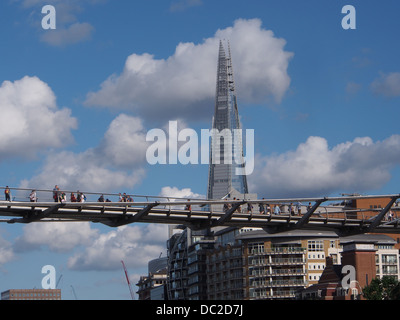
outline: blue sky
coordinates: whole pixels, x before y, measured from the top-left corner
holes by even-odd
[[[207,165],[149,165],[146,161],[146,133],[153,128],[166,128],[169,121],[178,120],[180,128],[209,129],[212,115],[219,39],[230,40],[239,106],[243,128],[255,130],[255,170],[248,178],[250,189],[261,197],[326,196],[349,192],[368,194],[398,193],[400,154],[399,118],[400,80],[398,31],[400,27],[398,16],[400,5],[397,1],[330,1],[326,0],[244,1],[172,0],[164,1],[66,0],[8,0],[0,2],[0,78],[0,186],[52,189],[56,183],[65,190],[191,197],[205,197],[207,185]],[[130,299],[120,260],[125,261],[133,282],[147,272],[147,262],[166,250],[166,226],[138,225],[115,229],[87,223],[75,224],[0,225],[0,289],[41,287],[42,265],[55,265],[64,299],[73,299],[72,285],[80,299]],[[55,6],[57,21],[57,30],[43,30],[41,8],[48,3]],[[356,30],[344,30],[341,25],[343,5],[352,4],[356,10]]]

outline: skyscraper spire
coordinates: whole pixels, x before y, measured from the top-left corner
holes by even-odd
[[[220,40],[217,71],[215,109],[212,124],[212,129],[216,129],[220,133],[228,129],[231,135],[231,139],[225,139],[221,136],[214,137],[211,144],[208,185],[208,199],[221,199],[234,190],[238,193],[247,194],[248,192],[247,180],[245,175],[237,175],[235,169],[239,167],[243,167],[243,151],[242,136],[234,129],[240,129],[240,125],[239,118],[231,55],[229,43],[228,44],[228,57],[222,42]],[[219,143],[219,148],[215,147]]]

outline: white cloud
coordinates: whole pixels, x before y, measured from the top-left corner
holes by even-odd
[[[65,151],[49,154],[39,174],[29,180],[25,180],[21,183],[21,187],[28,188],[44,188],[48,189],[57,184],[64,190],[77,190],[105,192],[122,188],[131,188],[142,180],[144,173],[143,165],[145,161],[146,143],[145,139],[146,135],[140,119],[128,116],[122,114],[113,120],[104,136],[103,141],[96,147],[92,148],[80,153]]]
[[[146,151],[149,144],[146,140],[146,136],[147,132],[140,118],[130,116],[123,114],[121,114],[113,120],[104,136],[103,140],[99,148],[98,152],[102,154],[105,159],[112,164],[118,167],[127,168],[131,168],[146,161]]]
[[[41,41],[53,46],[64,46],[86,41],[90,39],[94,30],[94,27],[88,23],[80,23],[78,22],[64,28],[60,27],[54,30],[48,30],[43,33],[40,37]]]
[[[68,254],[72,254],[68,260],[68,268],[75,270],[108,270],[121,269],[121,259],[130,267],[144,267],[151,260],[159,257],[161,253],[166,256],[166,242],[168,238],[168,225],[154,224],[126,226],[116,228],[102,234],[99,229],[92,229],[90,222],[70,222],[58,223],[33,223],[25,226],[23,235],[16,238],[13,245],[0,238],[1,247],[0,252],[0,265],[10,261],[14,258],[14,253],[22,253],[34,250],[47,249],[53,252]]]
[[[168,197],[168,201],[172,202],[179,201],[180,198],[187,199],[185,198],[194,199],[203,199],[207,198],[203,195],[196,193],[195,193],[190,189],[192,188],[186,188],[180,189],[176,187],[175,187],[166,186],[161,189],[159,196],[164,197]],[[172,209],[182,209],[185,207],[180,205],[178,206],[168,206]],[[199,207],[197,206],[193,206],[192,209],[199,209]]]
[[[25,226],[23,234],[15,239],[13,246],[0,238],[1,249],[0,254],[0,264],[8,262],[14,257],[14,253],[22,253],[34,250],[47,249],[53,252],[72,254],[68,260],[68,268],[73,270],[90,271],[96,270],[101,271],[120,269],[122,259],[129,268],[146,267],[149,261],[157,258],[161,255],[166,256],[166,242],[168,238],[168,225],[156,224],[134,225],[124,226],[102,233],[97,229],[92,229],[90,222],[73,222],[55,223],[33,223]],[[192,192],[189,188],[179,189],[175,187],[164,187],[159,195],[178,197],[201,197],[201,195]]]
[[[330,149],[327,140],[320,137],[309,137],[305,143],[300,144],[296,150],[277,155],[266,157],[258,157],[255,162],[255,171],[248,179],[251,184],[250,189],[261,197],[284,197],[325,196],[335,192],[359,192],[376,189],[383,186],[391,177],[390,170],[400,164],[400,135],[394,135],[382,141],[374,142],[369,137],[357,138],[353,141],[340,144]]]
[[[1,237],[0,238],[0,265],[2,265],[11,261],[15,258],[14,249],[13,251],[12,245],[11,243]]]
[[[161,252],[165,252],[168,230],[167,225],[157,225],[149,224],[143,227],[135,226],[126,226],[115,229],[98,237],[82,252],[76,254],[71,257],[68,262],[68,268],[76,270],[111,270],[121,268],[121,260],[124,260],[127,266],[132,267],[143,267],[147,265],[149,261],[158,257]]]
[[[141,181],[145,171],[141,168],[136,169],[131,173],[106,166],[93,150],[89,150],[82,153],[76,154],[72,152],[64,151],[60,153],[55,153],[48,156],[40,173],[28,180],[21,181],[20,188],[40,188],[49,189],[58,184],[62,190],[78,190],[90,192],[102,192],[121,189],[122,188],[131,188]]]
[[[160,196],[164,197],[179,198],[185,198],[202,199],[206,198],[203,195],[195,193],[189,188],[186,188],[180,189],[176,187],[164,186],[166,187],[163,187],[160,193]]]
[[[1,138],[0,143],[0,159],[5,157],[20,156],[33,158],[38,152],[48,148],[56,148],[64,146],[73,140],[70,130],[77,128],[77,123],[76,119],[72,117],[69,109],[59,109],[56,103],[56,98],[53,92],[49,86],[38,78],[26,76],[14,82],[4,81],[0,88],[0,134]]]
[[[88,93],[85,105],[115,108],[121,108],[138,112],[143,115],[153,118],[182,118],[202,116],[209,118],[213,111],[213,104],[215,93],[216,70],[219,42],[222,38],[230,41],[238,95],[241,102],[259,102],[264,103],[272,99],[279,103],[290,86],[290,78],[287,72],[288,64],[294,54],[284,51],[285,40],[276,38],[272,31],[263,29],[259,19],[245,20],[241,19],[236,21],[233,26],[222,30],[218,30],[214,36],[206,39],[201,44],[187,43],[181,43],[177,46],[174,54],[166,59],[157,59],[151,54],[132,54],[127,58],[123,72],[119,75],[113,75],[103,82],[99,91]]]
[[[14,248],[16,252],[23,252],[41,248],[43,247],[47,247],[54,252],[67,252],[81,245],[89,245],[98,235],[98,230],[94,230],[90,228],[90,222],[65,222],[61,223],[33,223],[25,226],[23,235],[15,239]]]
[[[400,96],[400,72],[392,72],[394,73],[383,74],[371,84],[371,90],[376,94],[382,95],[388,97],[396,97]]]
[[[52,46],[65,46],[89,40],[91,37],[95,29],[89,22],[80,22],[78,18],[79,14],[83,12],[87,6],[101,4],[107,2],[107,0],[16,0],[17,2],[21,2],[23,8],[28,9],[38,9],[31,12],[32,25],[36,26],[40,32],[40,40]],[[43,30],[41,26],[41,20],[46,16],[41,13],[42,7],[46,5],[53,5],[56,10],[56,30]]]

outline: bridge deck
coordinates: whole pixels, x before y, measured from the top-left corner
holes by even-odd
[[[267,229],[270,233],[298,229],[333,230],[341,234],[375,232],[373,233],[400,233],[399,220],[385,221],[383,217],[393,205],[400,195],[385,196],[392,199],[384,209],[377,210],[377,214],[372,218],[355,218],[352,210],[346,211],[339,208],[337,212],[315,213],[316,209],[324,202],[340,199],[353,199],[355,197],[339,198],[292,199],[240,201],[217,201],[191,200],[190,203],[194,209],[190,210],[179,209],[189,202],[183,200],[174,202],[165,201],[157,202],[136,202],[132,203],[120,202],[91,202],[77,203],[67,202],[63,203],[47,202],[16,202],[0,201],[0,216],[7,218],[0,221],[10,223],[57,222],[74,221],[87,221],[104,224],[113,227],[134,223],[148,223],[185,225],[193,229],[201,229],[221,226],[244,227],[255,227]],[[257,204],[261,202],[268,203],[289,203],[298,200],[315,202],[313,208],[301,215],[279,214],[281,215],[236,212],[236,207],[248,203]],[[233,209],[226,212],[205,210],[200,207],[212,204],[221,204],[230,203]]]

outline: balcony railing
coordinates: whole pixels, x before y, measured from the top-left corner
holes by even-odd
[[[250,287],[253,288],[274,287],[301,287],[306,286],[306,282],[302,279],[298,279],[300,280],[274,280],[270,281],[266,280],[254,281],[250,282]]]
[[[305,275],[308,271],[302,268],[298,268],[296,269],[275,269],[271,270],[261,269],[254,269],[250,271],[249,275],[250,277],[271,276],[282,276],[301,275]]]
[[[306,249],[307,248],[299,247],[279,247],[275,248],[265,248],[261,249],[253,248],[249,249],[248,252],[249,256],[263,255],[282,254],[301,254],[305,253]]]
[[[253,299],[275,299],[294,298],[295,296],[295,292],[293,291],[281,291],[272,293],[268,291],[264,291],[258,292],[257,291],[250,294],[250,298]]]
[[[301,264],[305,264],[305,260],[302,256],[298,258],[275,258],[270,260],[268,259],[253,259],[250,263],[249,261],[249,266],[263,266],[282,265],[290,265]]]

